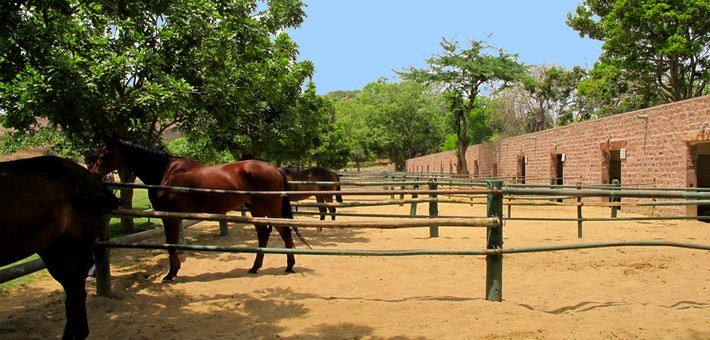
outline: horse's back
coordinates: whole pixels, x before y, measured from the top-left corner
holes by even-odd
[[[180,186],[197,188],[227,190],[251,191],[253,190],[276,191],[284,190],[283,185],[283,178],[277,167],[270,163],[258,160],[247,160],[215,165],[203,165],[187,159],[176,159],[174,165],[170,165],[164,177],[162,185],[171,186]]]
[[[175,159],[166,172],[161,184],[165,186],[171,186],[223,190],[246,191],[285,191],[284,178],[278,168],[270,163],[258,160],[248,160],[216,165],[203,165],[187,159]],[[255,196],[248,194],[206,194],[198,193],[184,194],[158,190],[155,195],[156,208],[175,211],[223,213],[237,208],[241,205],[254,202]],[[259,200],[279,200],[278,196],[271,195],[260,197]]]
[[[70,229],[69,223],[79,219],[82,213],[89,212],[98,216],[104,207],[106,193],[100,181],[88,171],[73,161],[53,156],[42,156],[0,163],[0,214],[3,236],[0,240],[0,265],[12,262],[30,255],[43,249],[53,242],[62,234],[66,234],[70,237],[83,237],[87,231]],[[82,228],[95,228],[97,234],[99,225],[82,226]]]

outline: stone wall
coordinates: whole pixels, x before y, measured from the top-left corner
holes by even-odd
[[[524,168],[526,184],[550,184],[551,180],[567,185],[582,184],[609,184],[614,177],[620,177],[623,186],[654,187],[695,187],[698,183],[698,155],[710,154],[710,95],[697,98],[548,130],[505,139],[499,141],[470,146],[467,151],[467,165],[472,176],[490,176],[513,180],[521,177]],[[407,160],[407,171],[415,172],[456,173],[456,157],[454,152],[443,152]],[[681,212],[694,215],[696,207],[655,209],[655,212]],[[557,178],[558,170],[562,170],[562,178]],[[710,169],[703,168],[703,174]]]

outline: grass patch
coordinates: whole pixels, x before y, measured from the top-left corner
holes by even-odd
[[[12,290],[30,283],[35,279],[47,277],[49,275],[46,269],[24,276],[20,277],[16,279],[0,284],[0,293],[6,293]],[[39,259],[39,255],[35,254],[31,256],[24,259],[8,265],[0,267],[0,269],[6,268],[12,266],[26,262],[34,260]]]
[[[133,233],[154,229],[161,226],[162,222],[160,219],[154,218],[134,218],[134,229]],[[144,210],[152,208],[148,197],[147,190],[143,189],[134,189],[133,202],[133,209],[138,210]],[[112,217],[110,221],[110,233],[111,237],[118,237],[130,234],[122,230],[121,231],[120,218]]]

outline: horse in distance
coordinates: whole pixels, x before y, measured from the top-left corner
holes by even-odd
[[[315,182],[334,182],[330,184],[316,183],[288,183],[288,191],[340,191],[340,178],[338,174],[328,169],[321,167],[313,167],[300,171],[296,167],[289,165],[280,168],[287,176],[288,181]],[[333,203],[333,195],[338,203],[343,203],[342,195],[322,194],[289,194],[289,199],[293,202],[300,201],[315,196],[317,203]],[[319,206],[320,220],[325,220],[326,215],[330,214],[333,221],[336,217],[336,207],[331,207]]]

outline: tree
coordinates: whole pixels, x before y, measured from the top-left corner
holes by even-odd
[[[316,95],[315,87],[311,83],[308,89],[299,97],[294,107],[289,109],[278,123],[278,133],[272,141],[264,145],[262,154],[280,164],[287,164],[306,165],[315,164],[322,167],[338,169],[344,167],[348,161],[349,148],[343,134],[343,129],[335,120],[335,111],[333,102],[325,97]]]
[[[374,160],[375,156],[372,148],[372,144],[369,138],[369,129],[366,123],[365,114],[360,103],[355,99],[360,91],[356,93],[352,93],[345,96],[335,96],[334,103],[335,117],[336,123],[343,127],[343,135],[350,151],[348,156],[349,160],[354,161],[358,172],[363,163],[369,161]],[[325,96],[333,98],[330,93]]]
[[[300,25],[304,16],[300,0],[267,1],[267,6],[259,5],[257,0],[205,1],[124,1],[120,3],[71,0],[58,2],[49,0],[36,2],[21,1],[3,5],[2,17],[10,18],[2,24],[3,38],[0,53],[0,109],[7,113],[4,125],[24,130],[34,122],[35,117],[47,117],[50,123],[58,125],[76,144],[94,147],[102,142],[101,137],[115,133],[153,145],[159,142],[160,132],[177,123],[189,134],[198,130],[211,130],[206,134],[216,147],[223,150],[258,150],[263,140],[249,137],[271,135],[270,125],[297,100],[305,80],[312,75],[313,67],[309,61],[296,62],[297,47],[282,30]]]
[[[409,79],[436,85],[442,88],[448,105],[448,109],[453,115],[453,128],[457,137],[457,168],[460,173],[469,173],[465,154],[470,141],[468,137],[471,115],[475,105],[477,97],[485,87],[492,89],[495,85],[520,80],[527,72],[526,66],[517,62],[517,55],[508,53],[500,48],[497,56],[484,53],[493,48],[484,41],[469,40],[471,47],[467,49],[460,49],[458,41],[442,39],[441,46],[444,50],[444,54],[435,56],[427,60],[429,69],[418,69],[412,68],[399,74],[405,79]]]
[[[541,66],[533,68],[531,76],[526,78],[522,84],[524,90],[527,94],[524,104],[526,108],[525,119],[526,132],[535,132],[568,124],[587,116],[580,112],[576,94],[578,85],[586,75],[586,71],[580,67],[575,67],[570,70],[557,66]]]
[[[601,97],[613,102],[622,95],[628,107],[629,102],[650,105],[660,102],[672,102],[703,95],[710,76],[710,3],[705,0],[586,0],[576,8],[576,12],[568,14],[567,24],[584,37],[603,41],[603,52],[591,75],[593,83],[584,85],[586,94]],[[630,98],[628,93],[637,95]]]
[[[0,112],[4,112],[2,125],[22,131],[32,127],[36,117],[46,117],[52,127],[57,125],[75,147],[92,151],[113,133],[152,145],[161,143],[160,133],[176,123],[195,140],[205,140],[217,150],[228,150],[236,154],[257,153],[279,133],[274,129],[283,113],[296,103],[304,83],[313,73],[313,64],[307,61],[296,62],[297,47],[283,31],[301,24],[304,16],[301,0],[273,0],[260,5],[258,0],[199,1],[131,0],[118,2],[81,0],[47,1],[21,1],[2,2],[0,10]],[[120,172],[122,181],[132,181],[131,173],[124,170]],[[123,204],[130,204],[130,198],[122,192]]]
[[[397,170],[404,170],[407,159],[423,155],[436,150],[441,145],[443,138],[443,127],[444,109],[439,96],[428,90],[426,86],[414,82],[388,83],[385,78],[375,82],[369,83],[355,99],[359,105],[364,115],[367,135],[371,148],[377,155],[388,158],[395,163]]]
[[[469,118],[468,139],[470,144],[479,144],[490,140],[495,131],[491,122],[493,112],[490,99],[480,94],[476,99],[474,106],[470,113],[471,117]],[[456,150],[458,145],[457,140],[457,136],[455,133],[451,133],[446,136],[444,144],[440,149],[442,151]],[[455,118],[451,115],[447,115],[448,120]],[[453,122],[449,122],[447,126],[453,126]]]

